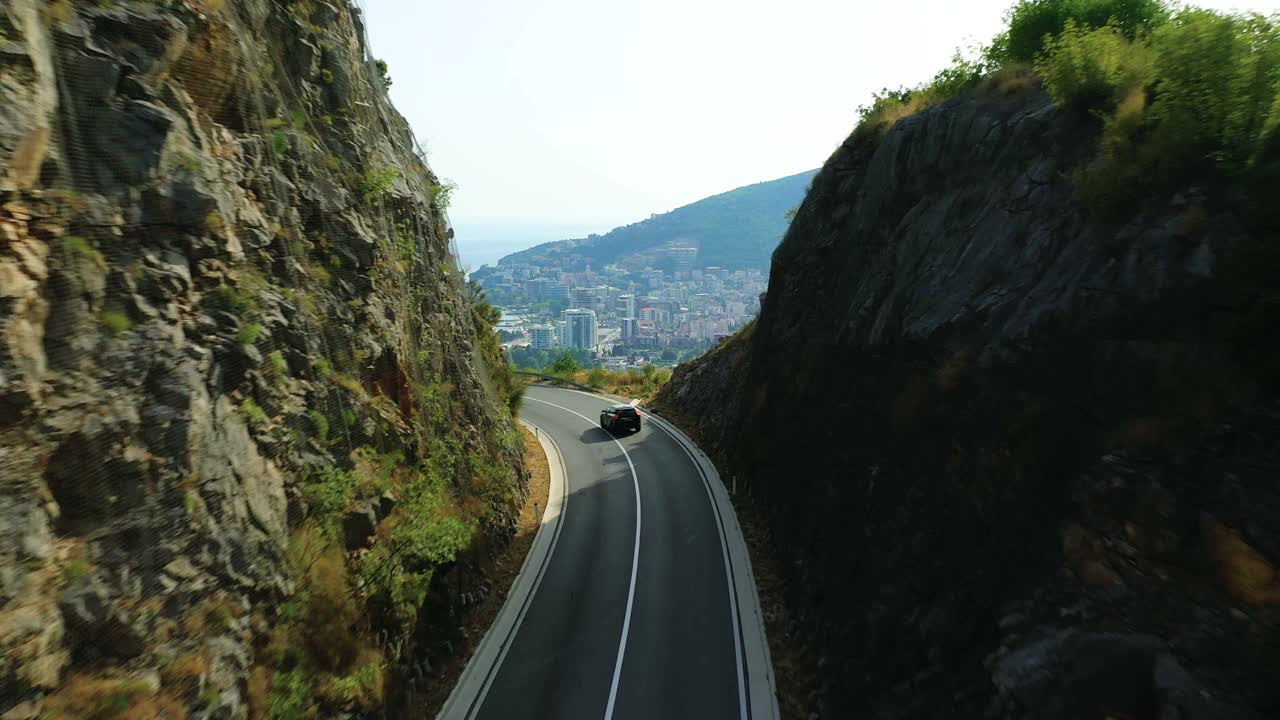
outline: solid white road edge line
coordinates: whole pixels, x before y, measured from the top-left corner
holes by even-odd
[[[496,619],[484,636],[438,715],[436,720],[453,720],[473,717],[479,710],[530,604],[529,600],[535,595],[549,561],[554,552],[567,509],[568,489],[563,460],[558,447],[547,432],[524,420],[519,422],[534,431],[547,457],[550,477],[547,506],[529,552]]]
[[[628,464],[633,481],[636,505],[636,525],[632,567],[627,601],[618,652],[611,684],[604,720],[612,720],[631,620],[637,578],[641,531],[641,503],[638,479],[635,468],[625,447],[613,435],[606,432],[622,452]],[[524,398],[557,408],[581,418],[594,428],[599,428],[598,423],[568,408],[556,404],[530,397]]]
[[[732,580],[735,576],[732,567],[725,537],[725,531],[707,475],[704,469],[700,474],[717,527],[721,540],[722,552],[725,569],[726,586],[731,612],[731,627],[735,648],[735,663],[737,672],[738,692],[741,720],[748,720],[747,702],[744,678],[742,641],[739,632],[740,624],[737,599]],[[672,432],[658,423],[653,423],[653,416],[648,414],[650,421],[669,435],[686,454],[695,467],[699,466],[698,460]]]
[[[736,585],[735,617],[739,617],[735,633],[735,643],[740,629],[745,647],[748,691],[744,691],[740,684],[740,693],[749,692],[752,720],[776,720],[781,716],[777,701],[776,684],[768,644],[764,618],[760,607],[758,591],[743,533],[725,486],[709,457],[679,429],[668,421],[649,412],[644,411],[643,415],[673,438],[703,470],[704,484],[720,512],[716,513],[718,523],[721,515],[729,526],[722,535],[722,545],[733,569],[732,578]],[[743,604],[742,613],[755,621],[746,623],[737,614],[738,604]],[[739,674],[742,669],[741,655],[739,661]]]

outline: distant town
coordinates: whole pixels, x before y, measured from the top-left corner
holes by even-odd
[[[489,301],[503,311],[498,330],[510,358],[518,367],[543,368],[568,351],[584,366],[597,365],[614,371],[647,365],[672,366],[700,355],[756,316],[768,277],[758,270],[698,265],[698,247],[671,241],[619,263],[593,269],[591,257],[576,252],[548,254],[532,261],[481,268],[471,276],[482,286]]]

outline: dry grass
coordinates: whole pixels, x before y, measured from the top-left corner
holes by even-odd
[[[173,663],[162,670],[162,678],[166,689],[180,695],[186,694],[195,690],[199,685],[200,678],[208,673],[209,669],[208,662],[202,654],[196,653],[187,653],[175,659]]]
[[[152,692],[147,686],[134,679],[73,675],[59,690],[45,700],[42,718],[49,720],[184,720],[187,716],[182,705],[169,694]]]
[[[995,71],[983,81],[982,88],[985,95],[1005,99],[1018,98],[1040,90],[1042,86],[1042,81],[1029,64],[1017,63],[1012,63]]]
[[[1280,605],[1280,571],[1233,529],[1211,520],[1206,533],[1210,553],[1219,565],[1228,591],[1235,597],[1255,605]]]

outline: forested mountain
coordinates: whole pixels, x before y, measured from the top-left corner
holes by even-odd
[[[736,269],[751,268],[767,270],[772,252],[787,229],[787,212],[799,205],[817,171],[813,170],[774,180],[737,188],[611,231],[605,234],[547,243],[502,258],[500,264],[535,262],[546,258],[577,253],[597,267],[622,261],[627,257],[651,250],[671,241],[682,241],[700,248],[699,265]]]

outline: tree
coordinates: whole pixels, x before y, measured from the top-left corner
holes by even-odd
[[[571,353],[567,351],[549,367],[550,374],[563,375],[571,375],[579,372],[582,368]]]

